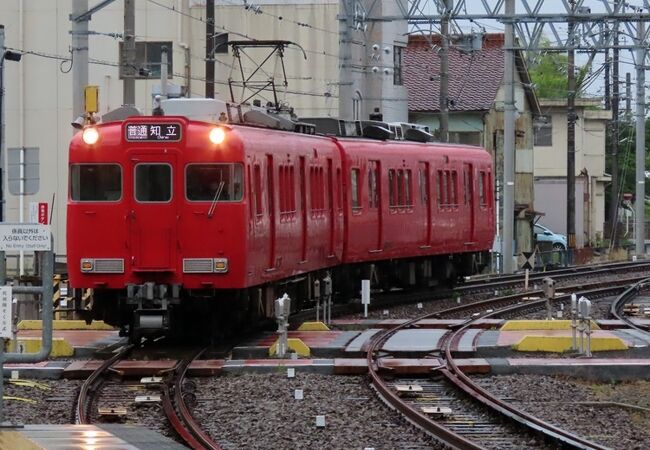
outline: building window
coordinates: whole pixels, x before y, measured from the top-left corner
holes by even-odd
[[[360,92],[356,91],[352,100],[353,116],[353,120],[360,120],[361,118],[362,106],[362,96]]]
[[[403,47],[397,46],[393,46],[393,85],[403,85],[402,70],[402,59]]]
[[[136,42],[136,56],[134,76],[137,79],[160,78],[161,70],[161,50],[163,46],[167,46],[168,70],[167,68],[168,79],[173,79],[173,45],[171,41],[165,41],[161,42]],[[120,61],[119,59],[120,69],[119,73],[120,79],[124,79],[124,53],[123,42],[119,42],[119,47]]]
[[[551,116],[546,115],[537,117],[534,123],[534,146],[552,146],[552,120]]]
[[[469,145],[481,146],[481,132],[477,131],[471,132],[449,132],[449,142],[452,143],[462,144]]]

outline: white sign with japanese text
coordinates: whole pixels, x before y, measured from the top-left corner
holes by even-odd
[[[49,225],[16,223],[0,223],[0,251],[51,251],[51,233]]]
[[[0,287],[0,338],[12,338],[12,290],[11,286]]]

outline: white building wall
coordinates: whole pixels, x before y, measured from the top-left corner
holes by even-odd
[[[578,100],[577,107],[578,119],[576,123],[576,151],[575,155],[576,179],[576,244],[580,246],[602,239],[605,219],[605,185],[611,179],[605,172],[606,123],[611,119],[611,111],[599,109],[601,103],[596,100]],[[535,180],[535,209],[546,214],[539,222],[558,232],[566,233],[566,199],[567,141],[566,101],[556,100],[541,100],[542,113],[550,115],[552,122],[552,146],[534,146]],[[583,195],[588,195],[589,202],[582,205]],[[558,178],[564,178],[561,189],[558,188]]]

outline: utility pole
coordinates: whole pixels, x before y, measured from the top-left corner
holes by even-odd
[[[444,0],[445,5],[445,9],[441,23],[441,47],[439,51],[440,61],[440,85],[439,100],[440,116],[439,118],[440,142],[449,142],[449,102],[448,98],[449,84],[449,17],[453,8],[453,0]]]
[[[577,116],[575,110],[576,85],[575,74],[575,53],[574,49],[575,27],[575,22],[571,19],[568,24],[568,63],[567,72],[568,76],[567,85],[568,94],[567,105],[567,204],[566,208],[568,248],[575,249],[575,143],[575,124]],[[570,0],[571,12],[575,14],[575,0]]]
[[[604,65],[605,91],[605,110],[609,110],[611,107],[611,87],[610,89],[611,83],[610,76],[611,62],[609,58],[609,48],[606,48],[604,56],[605,60]]]
[[[123,105],[135,105],[135,87],[136,65],[135,23],[135,0],[124,0],[124,25],[123,48]]]
[[[619,90],[619,49],[617,47],[619,42],[618,29],[618,23],[615,23],[613,33],[614,31],[613,43],[614,47],[613,51],[612,70],[612,94],[611,107],[612,111],[611,134],[611,174],[610,207],[610,215],[611,233],[610,248],[618,248],[617,232],[618,218],[619,197],[618,184],[618,174],[619,170],[618,165],[619,131],[619,103],[620,99]],[[620,0],[614,0],[617,5]]]
[[[214,46],[215,40],[214,23],[215,9],[214,0],[207,0],[206,9],[206,51],[205,74],[206,74],[205,93],[206,98],[214,98],[214,89],[215,67],[214,59],[215,55],[215,50]]]
[[[637,94],[636,99],[636,187],[635,213],[636,229],[635,235],[636,247],[636,254],[641,255],[645,254],[645,145],[645,50],[645,21],[639,20],[637,30],[636,71]]]
[[[357,117],[355,115],[352,99],[354,95],[354,89],[352,72],[351,68],[352,60],[352,40],[353,18],[353,3],[349,0],[340,0],[339,5],[339,82],[339,110],[340,118],[346,120],[354,120],[361,119],[361,116]],[[356,107],[360,108],[360,104]]]
[[[84,103],[84,90],[88,83],[88,51],[89,47],[88,36],[88,25],[89,17],[84,17],[84,13],[88,12],[88,0],[73,0],[71,17],[72,25],[72,34],[71,38],[72,42],[73,110],[73,120],[84,115],[85,110]]]
[[[626,117],[628,121],[631,116],[631,95],[632,97],[631,90],[631,73],[627,72],[626,75]]]
[[[514,219],[515,158],[515,109],[514,86],[514,60],[515,56],[514,45],[514,27],[512,22],[508,20],[505,24],[504,48],[505,46],[504,75],[505,98],[504,103],[504,139],[503,158],[504,162],[503,177],[503,190],[504,194],[503,209],[503,240],[502,245],[503,273],[513,273],[514,269],[513,253]],[[505,15],[515,15],[515,0],[505,0]]]

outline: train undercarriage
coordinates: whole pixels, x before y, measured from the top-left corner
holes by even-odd
[[[342,302],[359,297],[361,279],[369,279],[373,290],[408,289],[423,289],[438,286],[452,287],[465,276],[480,273],[489,263],[489,252],[382,261],[375,263],[350,264],[304,274],[274,283],[236,290],[201,289],[197,290],[187,290],[178,285],[157,284],[150,282],[139,285],[130,285],[124,290],[94,290],[89,318],[100,320],[120,328],[121,334],[130,336],[131,342],[139,343],[142,337],[166,335],[179,339],[206,340],[219,340],[247,327],[255,326],[274,317],[274,300],[286,292],[292,300],[292,308],[294,312],[314,306],[318,290],[315,286],[317,279],[321,285],[326,278],[332,279],[333,302]]]

